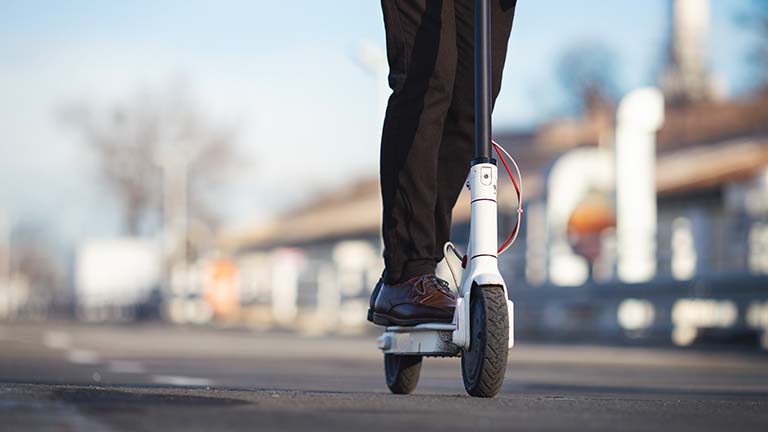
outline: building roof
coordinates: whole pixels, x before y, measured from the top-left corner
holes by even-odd
[[[657,190],[660,195],[674,193],[678,193],[717,186],[722,184],[746,179],[755,175],[759,170],[768,167],[768,135],[758,138],[740,139],[723,142],[716,145],[689,148],[659,156],[656,176]]]

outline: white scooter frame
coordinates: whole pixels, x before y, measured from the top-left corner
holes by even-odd
[[[462,350],[470,347],[470,316],[469,301],[473,287],[494,286],[503,286],[507,307],[509,328],[508,349],[514,346],[513,303],[509,298],[508,291],[498,267],[497,244],[497,198],[498,168],[489,162],[472,166],[467,184],[471,194],[471,212],[469,245],[467,252],[468,259],[467,266],[462,273],[457,303],[452,324],[423,324],[415,326],[389,326],[378,340],[378,347],[386,354],[402,354],[432,356],[458,356]]]

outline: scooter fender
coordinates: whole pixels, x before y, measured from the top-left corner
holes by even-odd
[[[469,303],[468,298],[458,297],[454,317],[454,321],[455,329],[452,334],[452,342],[457,346],[463,349],[469,348],[469,341],[470,337],[469,326]]]
[[[508,348],[512,348],[514,344],[514,303],[509,298],[506,286],[499,273],[490,272],[474,275],[472,282],[458,299],[454,315],[454,323],[456,327],[452,334],[452,340],[454,344],[461,348],[465,349],[469,348],[470,342],[470,307],[471,289],[477,286],[492,285],[499,285],[503,287],[507,301],[507,306],[509,329]]]
[[[475,275],[473,279],[474,285],[478,286],[495,285],[503,286],[506,293],[506,287],[503,279],[500,274],[496,272],[494,273],[488,272],[490,273],[483,273]]]

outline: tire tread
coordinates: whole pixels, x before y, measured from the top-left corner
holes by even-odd
[[[486,344],[483,362],[480,368],[479,379],[474,383],[464,378],[466,391],[472,396],[489,398],[496,395],[500,391],[505,375],[508,356],[508,339],[509,335],[507,305],[506,298],[502,286],[477,287],[477,295],[482,296],[485,318],[485,330]]]
[[[395,394],[408,394],[415,390],[419,380],[420,373],[422,362],[422,356],[416,355],[404,355],[396,356],[393,354],[385,354],[385,368],[387,385],[391,392]],[[386,365],[392,361],[391,368]]]

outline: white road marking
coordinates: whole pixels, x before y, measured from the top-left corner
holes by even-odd
[[[114,360],[109,362],[107,366],[109,371],[114,373],[135,374],[140,374],[145,372],[145,369],[141,362],[136,361]]]
[[[171,375],[152,375],[153,382],[160,384],[165,384],[177,386],[208,386],[212,385],[212,381],[208,379]]]
[[[100,357],[98,353],[94,351],[75,349],[70,349],[72,350],[67,350],[65,356],[68,361],[72,363],[77,364],[91,365],[96,364],[100,362]]]
[[[43,338],[43,344],[47,347],[51,349],[69,349],[71,346],[71,337],[68,333],[61,331],[45,331]]]

